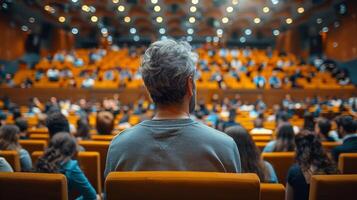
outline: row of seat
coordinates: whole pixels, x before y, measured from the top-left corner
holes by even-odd
[[[105,182],[106,192],[106,199],[110,200],[119,199],[126,199],[137,200],[141,199],[152,200],[169,199],[173,200],[190,199],[194,199],[231,200],[235,199],[246,200],[284,200],[285,196],[285,189],[283,185],[279,184],[261,184],[256,174],[238,174],[224,173],[202,172],[113,172],[109,174]],[[68,196],[67,181],[65,176],[61,174],[29,173],[0,173],[0,199],[11,199],[16,200],[28,198],[37,199],[67,200]],[[314,175],[311,180],[309,200],[352,199],[357,187],[357,175]]]

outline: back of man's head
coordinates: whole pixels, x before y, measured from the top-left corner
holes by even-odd
[[[15,120],[15,124],[20,130],[20,132],[26,132],[28,128],[28,123],[26,119],[22,118],[18,118]]]
[[[69,127],[69,123],[67,119],[64,115],[59,112],[53,112],[47,116],[46,122],[46,126],[47,126],[49,133],[51,139],[52,137],[52,136],[59,132],[70,132]]]
[[[357,128],[357,124],[356,120],[354,120],[352,116],[351,116],[345,115],[347,116],[342,116],[338,118],[337,119],[336,121],[338,128],[343,130],[345,134],[351,134],[356,133]]]
[[[102,111],[97,114],[96,123],[96,127],[98,134],[111,134],[114,128],[114,117],[112,113],[106,111]]]
[[[330,133],[331,128],[331,124],[329,120],[325,118],[322,118],[318,120],[317,124],[319,128],[321,134],[322,134],[326,136],[328,136],[329,131]]]
[[[263,120],[260,118],[258,118],[254,120],[254,127],[257,128],[263,128]]]
[[[190,45],[186,42],[177,42],[169,39],[155,42],[146,50],[141,66],[141,72],[146,87],[152,99],[156,104],[167,105],[181,103],[187,91],[186,92],[189,77],[194,78],[195,72],[195,63],[197,59],[194,53],[192,53]]]

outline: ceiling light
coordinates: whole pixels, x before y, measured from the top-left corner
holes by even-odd
[[[67,19],[63,16],[60,16],[58,19],[59,22],[64,23],[66,20]]]
[[[251,35],[252,34],[252,30],[250,29],[246,29],[245,32],[246,35]]]
[[[108,29],[107,28],[103,28],[102,27],[101,32],[103,35],[108,34]]]
[[[192,0],[192,4],[198,4],[199,2],[199,0]]]
[[[73,3],[77,3],[79,1],[77,0],[72,0]]]
[[[136,29],[134,28],[130,28],[130,32],[131,34],[135,34],[136,33]]]
[[[89,7],[91,12],[94,13],[95,13],[96,9],[95,7],[91,6]]]
[[[187,31],[188,34],[193,34],[194,32],[195,31],[191,28],[187,29]]]
[[[119,3],[119,0],[113,0],[111,1],[115,4]]]
[[[47,5],[46,6],[45,4],[44,9],[49,12],[51,8],[51,6]]]
[[[158,0],[151,0],[151,3],[154,4],[158,3]]]
[[[136,34],[133,38],[135,42],[136,40],[136,42],[140,40],[140,37],[137,35]]]
[[[320,18],[319,18],[315,21],[319,24],[323,23],[322,22],[322,19]]]
[[[92,16],[91,19],[92,22],[97,22],[98,21],[98,17],[96,16]]]
[[[277,4],[279,3],[279,0],[271,0],[272,4],[276,5]]]
[[[125,7],[123,5],[119,5],[121,6],[117,6],[119,7],[117,8],[119,12],[121,12],[125,11]]]
[[[35,18],[34,17],[30,17],[28,21],[31,23],[34,23],[35,22]]]
[[[128,16],[127,16],[125,17],[124,18],[124,22],[129,23],[131,20],[132,19]]]
[[[294,21],[290,18],[287,18],[286,21],[287,24],[290,24]]]
[[[278,36],[280,33],[280,31],[276,29],[277,30],[273,30],[273,34],[274,36]]]
[[[233,12],[233,8],[234,7],[230,6],[226,8],[226,11],[229,13]]]
[[[159,17],[156,18],[156,22],[161,23],[162,23],[163,19],[160,15]]]
[[[166,30],[164,28],[160,28],[159,31],[160,34],[165,34]]]
[[[304,12],[304,8],[303,7],[299,7],[297,10],[297,12],[301,14],[302,13]]]
[[[158,5],[157,4],[154,8],[155,13],[156,12],[159,12],[161,9],[162,8]]]
[[[78,31],[79,32],[77,28],[72,28],[71,30],[72,34],[76,35],[77,33],[78,35]]]
[[[21,26],[21,30],[25,32],[29,30],[29,29],[26,25],[22,25],[24,26]]]
[[[90,7],[86,5],[82,5],[81,9],[86,12],[89,12],[90,11]]]
[[[323,27],[322,30],[322,32],[326,32],[325,33],[329,31],[328,27]]]
[[[196,21],[195,17],[190,17],[189,20],[190,23],[195,23],[195,19]]]
[[[191,6],[190,8],[190,12],[196,12],[197,10],[196,6]]]
[[[257,24],[261,22],[261,19],[259,18],[255,18],[254,20],[254,24],[255,23]]]
[[[212,38],[208,36],[207,38],[206,36],[206,42],[211,42],[212,40]]]
[[[270,11],[269,7],[264,7],[263,10],[264,13],[268,13]]]
[[[167,40],[167,36],[163,35],[162,37],[161,35],[161,40]]]
[[[219,42],[219,37],[213,37],[213,42],[215,43]]]
[[[245,43],[246,42],[246,38],[244,37],[240,37],[240,39],[239,39],[241,43]]]
[[[228,23],[229,21],[230,20],[226,17],[223,17],[222,19],[222,23]]]
[[[186,40],[189,42],[191,42],[193,38],[191,37],[193,36],[187,36]]]
[[[217,29],[216,33],[218,34],[216,35],[222,35],[223,34],[223,30],[221,29]]]
[[[238,3],[238,0],[232,0],[232,4],[235,5],[239,4]]]

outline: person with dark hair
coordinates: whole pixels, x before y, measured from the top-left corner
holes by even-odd
[[[296,163],[289,169],[287,178],[286,193],[286,200],[309,200],[309,186],[312,175],[333,174],[338,174],[338,171],[334,163],[329,158],[324,150],[320,141],[318,137],[314,133],[307,130],[304,130],[298,134],[295,139],[296,149],[295,151],[296,153],[295,157]]]
[[[316,125],[315,123],[315,131],[318,135],[321,140],[321,141],[325,141],[332,142],[336,141],[335,138],[329,135],[331,130],[331,123],[328,119],[324,118],[319,118],[317,121]]]
[[[69,133],[70,132],[70,128],[69,123],[67,119],[62,113],[58,112],[53,112],[47,116],[46,123],[46,125],[48,129],[50,138],[51,138],[56,134],[59,132],[65,132]]]
[[[315,125],[314,121],[314,117],[312,113],[310,112],[305,112],[304,115],[304,120],[303,129],[311,131],[314,131]]]
[[[277,136],[276,140],[271,141],[267,144],[263,150],[263,152],[289,152],[294,151],[295,147],[294,140],[294,136],[295,136],[293,128],[289,123],[285,123],[280,126],[277,131]]]
[[[12,112],[13,118],[13,120],[15,120],[22,117],[22,114],[19,108],[17,107],[16,106]]]
[[[264,161],[261,157],[259,149],[256,146],[251,135],[247,131],[247,130],[240,126],[232,126],[224,130],[226,134],[233,138],[239,150],[240,156],[241,161],[242,173],[256,173],[260,179],[261,182],[274,183],[278,182],[276,174],[274,169],[272,165],[268,162]]]
[[[238,148],[232,138],[220,132],[190,118],[190,114],[194,111],[196,103],[196,86],[195,81],[197,56],[192,52],[189,44],[183,41],[177,42],[170,39],[155,42],[148,48],[143,56],[142,63],[140,69],[145,86],[151,98],[157,107],[156,112],[152,120],[147,120],[140,123],[135,126],[125,130],[115,137],[109,146],[104,177],[105,177],[112,171],[190,171],[225,172],[238,173],[241,171],[241,167]]]
[[[114,117],[112,113],[107,111],[102,111],[98,113],[96,119],[96,129],[98,134],[103,135],[108,135],[112,134],[112,132],[114,128]]]
[[[68,133],[59,132],[61,133],[54,135],[51,139],[48,147],[45,151],[42,157],[39,158],[36,164],[35,171],[43,173],[61,173],[65,175],[67,179],[69,196],[73,196],[74,192],[78,192],[81,196],[77,199],[97,200],[96,192],[80,168],[78,164],[77,160],[73,160],[77,153],[77,147],[75,138]]]
[[[235,121],[236,117],[236,110],[234,109],[230,109],[229,113],[229,117],[228,121],[227,121],[222,124],[222,129],[220,130],[224,130],[223,131],[229,127],[240,125],[240,124]]]
[[[90,132],[90,128],[89,123],[87,118],[81,118],[77,120],[77,131],[75,135],[76,138],[80,140],[89,140],[91,139]]]
[[[24,118],[19,118],[15,120],[15,125],[19,128],[20,132],[19,135],[19,139],[28,139],[28,135],[27,131],[28,127],[28,123],[26,119]]]
[[[254,127],[250,132],[250,134],[265,134],[269,135],[273,134],[273,131],[269,129],[264,128],[263,123],[264,125],[264,119],[261,117],[259,117],[254,120]]]
[[[343,144],[334,148],[331,152],[333,157],[338,162],[338,158],[341,153],[352,153],[357,152],[357,121],[351,116],[342,116],[338,118],[337,118],[336,122],[338,130],[338,132],[340,135],[342,139]]]
[[[20,131],[18,127],[14,125],[5,125],[1,127],[0,128],[0,150],[14,150],[18,152],[20,158],[21,170],[22,171],[26,172],[31,170],[32,168],[32,163],[31,158],[27,150],[23,149],[20,145],[18,141],[18,135]]]

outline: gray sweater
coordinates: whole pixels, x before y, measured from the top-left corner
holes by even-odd
[[[223,133],[191,119],[178,119],[176,120],[150,120],[144,121],[137,125],[124,131],[115,137],[111,143],[108,152],[104,177],[106,177],[110,171],[194,171],[217,172],[226,172],[237,173],[241,172],[241,166],[238,148],[232,138]]]

